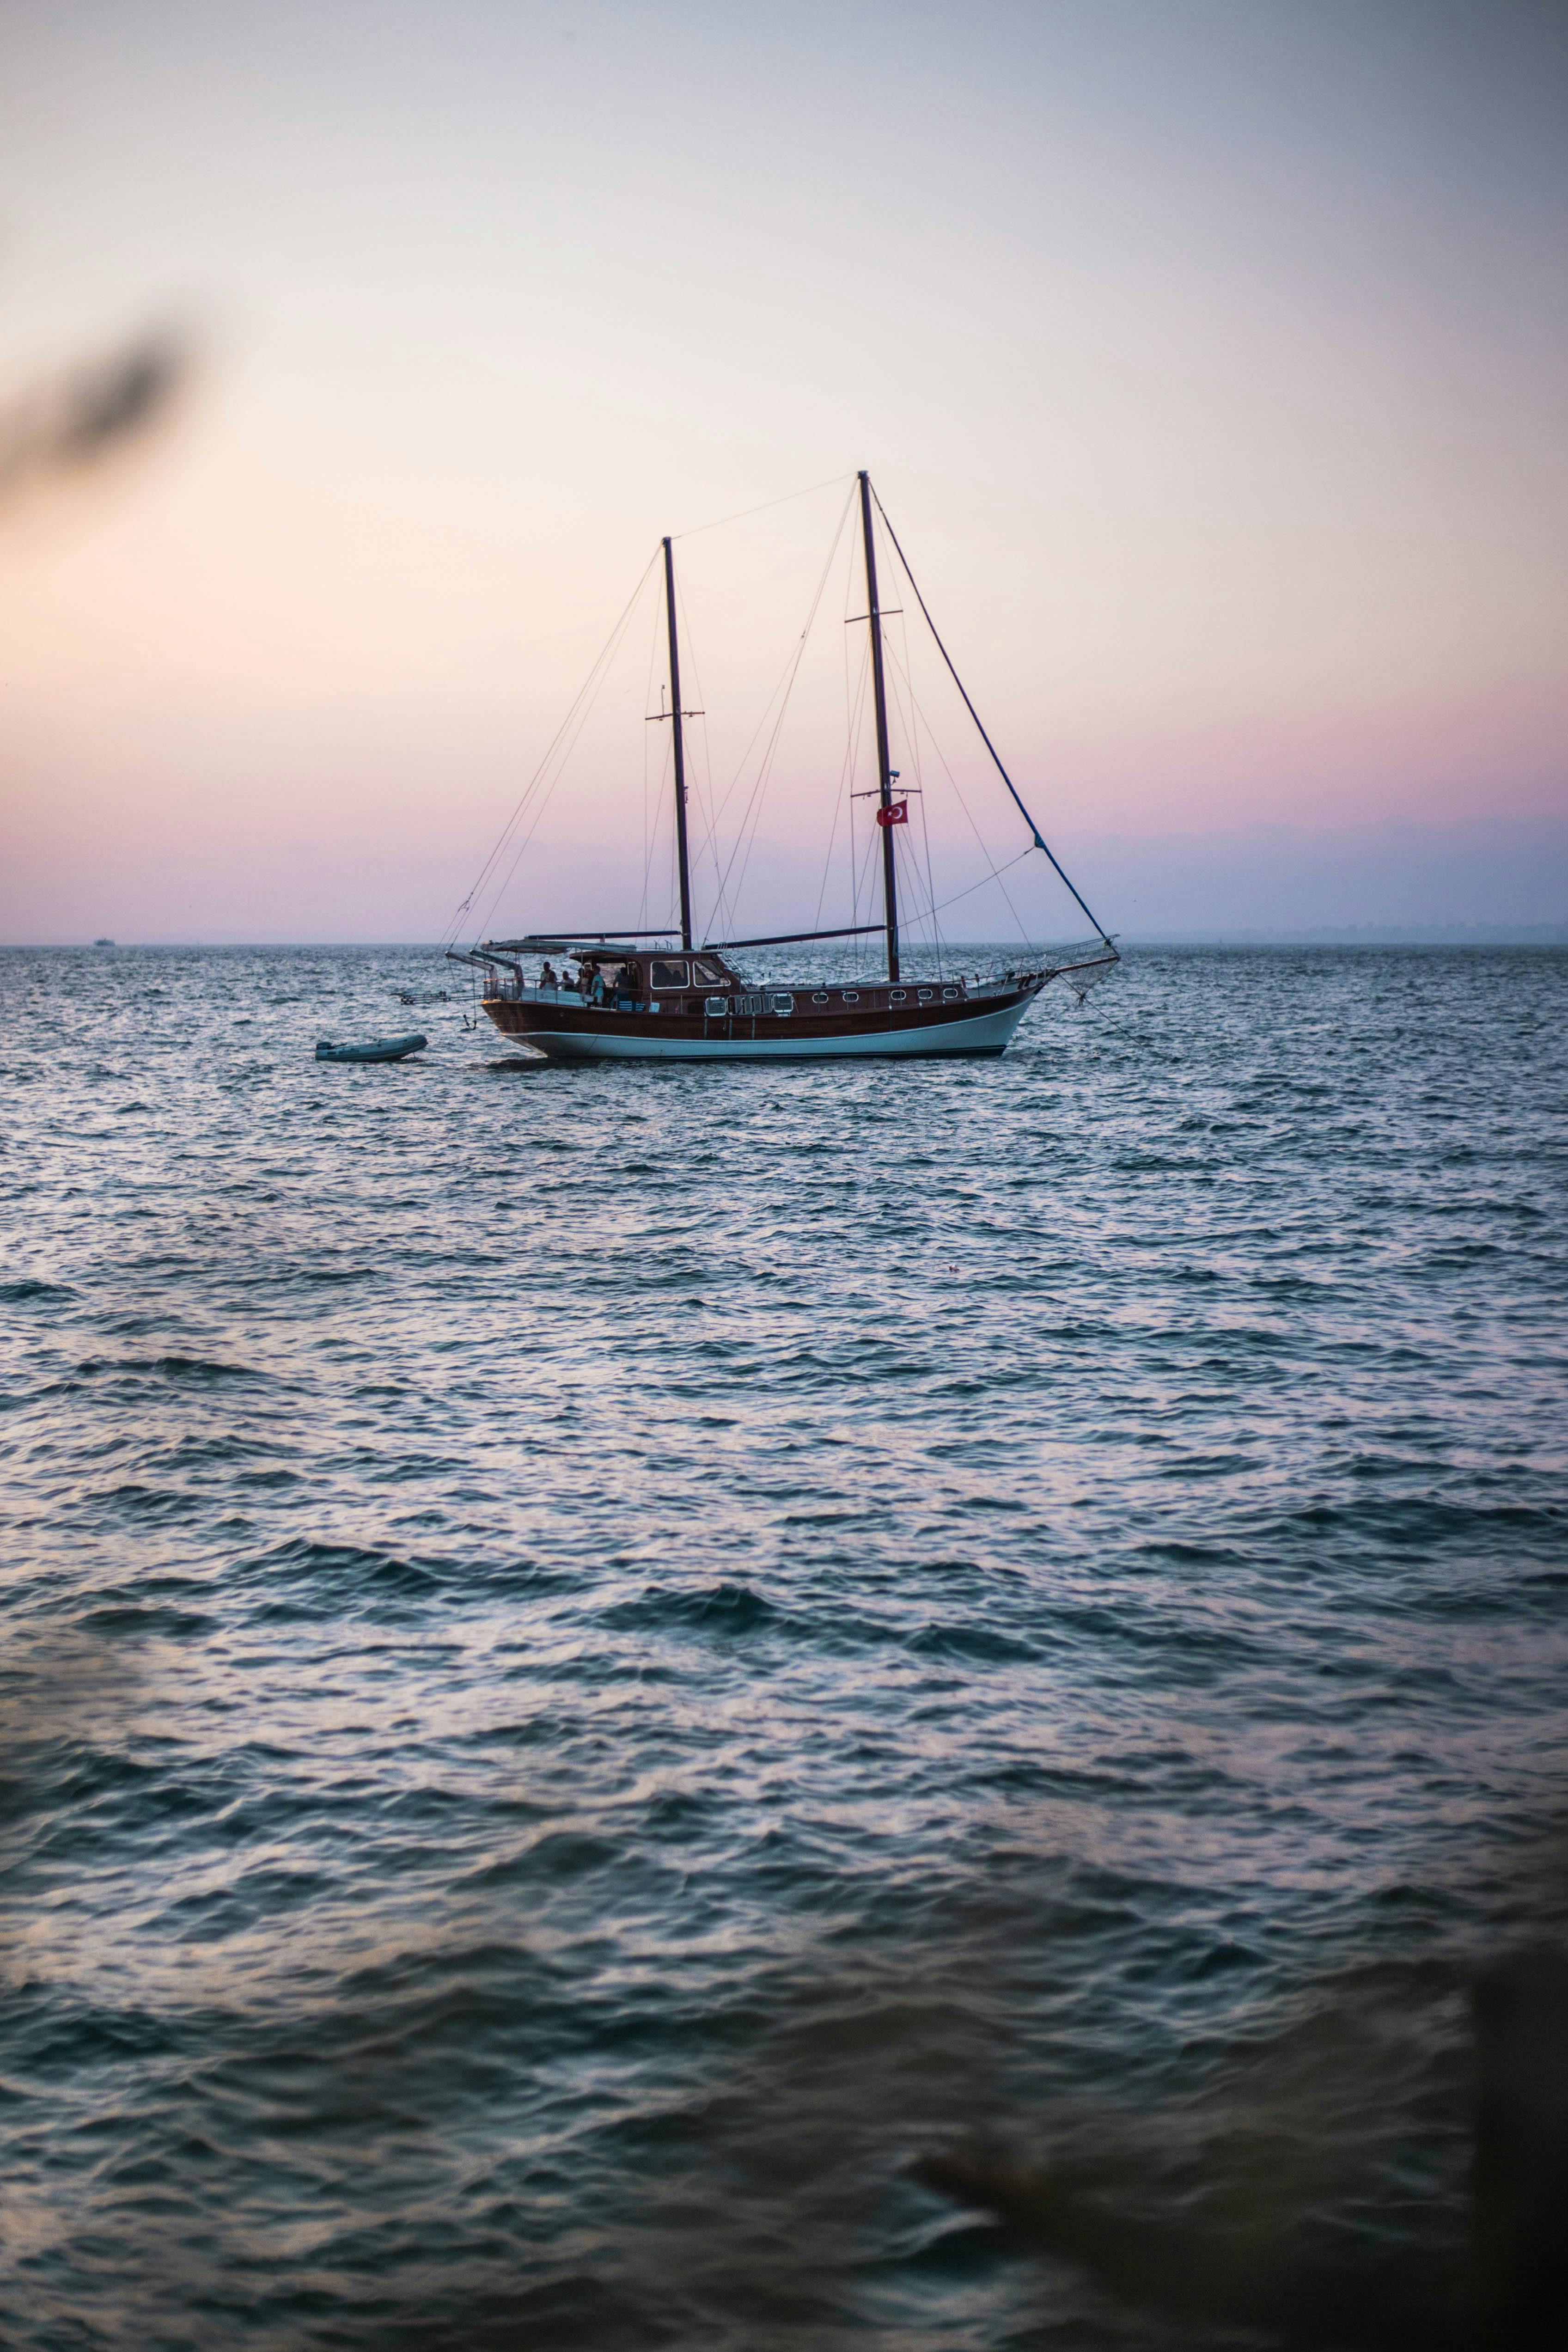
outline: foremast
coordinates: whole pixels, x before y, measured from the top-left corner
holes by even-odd
[[[679,884],[681,945],[688,953],[693,948],[690,876],[687,835],[687,810],[684,750],[684,716],[681,698],[677,625],[672,538],[666,534],[663,540],[665,588],[669,677],[671,706],[676,855]]]
[[[900,978],[899,944],[891,770],[883,644],[869,473],[862,468],[858,473],[868,606],[878,769],[878,821],[881,831],[887,975],[891,982]]]

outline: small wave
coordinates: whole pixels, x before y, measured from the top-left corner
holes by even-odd
[[[1516,1503],[1495,1505],[1455,1502],[1421,1496],[1366,1496],[1346,1503],[1319,1502],[1285,1516],[1270,1531],[1288,1536],[1302,1528],[1363,1539],[1371,1537],[1403,1547],[1426,1546],[1466,1540],[1487,1547],[1501,1537],[1540,1532],[1562,1538],[1568,1515],[1550,1507]]]
[[[622,1860],[621,1847],[603,1837],[581,1831],[556,1829],[544,1833],[521,1852],[488,1864],[473,1875],[469,1885],[492,1888],[540,1880],[570,1884]]]
[[[188,1639],[211,1631],[216,1622],[208,1614],[170,1607],[149,1606],[127,1602],[102,1606],[85,1614],[80,1621],[85,1631],[106,1637],[141,1636],[172,1640]]]
[[[172,1381],[184,1381],[203,1384],[228,1381],[266,1382],[273,1377],[252,1367],[176,1354],[166,1354],[150,1358],[107,1358],[84,1360],[75,1368],[79,1378],[95,1378],[111,1375],[154,1375]]]
[[[102,1491],[93,1498],[98,1505],[137,1519],[158,1521],[179,1521],[200,1515],[207,1508],[204,1496],[183,1490],[149,1488],[135,1483],[125,1483]]]
[[[37,1302],[70,1300],[79,1295],[68,1286],[50,1282],[40,1278],[22,1277],[0,1283],[0,1303],[17,1305]]]
[[[601,1612],[601,1622],[618,1627],[659,1630],[685,1629],[734,1635],[780,1627],[788,1622],[786,1616],[749,1586],[723,1582],[698,1591],[675,1591],[650,1585],[637,1600],[613,1604]]]
[[[340,1613],[346,1604],[424,1603],[458,1589],[464,1573],[458,1564],[406,1559],[389,1551],[299,1538],[290,1540],[237,1568],[237,1575],[264,1582],[282,1580],[305,1588],[287,1597],[278,1597],[259,1606],[256,1614],[263,1620],[329,1617]]]
[[[1184,1566],[1243,1566],[1248,1555],[1234,1547],[1206,1545],[1190,1541],[1170,1539],[1141,1544],[1136,1549],[1136,1558],[1168,1561]]]
[[[916,1655],[967,1662],[981,1665],[1008,1664],[1035,1661],[1040,1654],[1035,1645],[977,1625],[946,1623],[928,1625],[906,1640],[904,1646]]]

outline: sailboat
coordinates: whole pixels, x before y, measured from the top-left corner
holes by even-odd
[[[880,834],[881,913],[875,922],[718,940],[699,937],[693,918],[685,720],[695,714],[683,708],[673,541],[662,539],[669,709],[672,729],[674,848],[680,919],[661,930],[559,929],[486,940],[447,953],[482,973],[481,1008],[502,1034],[556,1061],[783,1061],[1001,1055],[1034,1001],[1051,982],[1063,978],[1081,996],[1118,961],[1117,950],[1051,852],[1009,775],[938,635],[867,472],[857,473],[877,763],[873,818]],[[959,978],[904,971],[900,936],[898,842],[909,821],[909,794],[899,793],[890,749],[883,626],[873,513],[873,501],[947,670],[1031,836],[1093,929],[1094,941],[1062,962],[1026,954],[1001,970]],[[759,983],[732,959],[747,951],[880,934],[886,969],[876,978]],[[537,973],[525,972],[524,959],[543,959]]]

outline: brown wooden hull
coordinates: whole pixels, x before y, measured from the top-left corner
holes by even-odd
[[[885,982],[846,991],[768,988],[737,992],[720,1013],[709,1013],[701,1000],[639,1009],[592,1006],[573,993],[528,991],[486,997],[483,1007],[498,1030],[551,1058],[565,1060],[789,1060],[1000,1055],[1044,980],[1033,976],[1017,984],[970,992],[956,987],[906,988],[900,1003]]]

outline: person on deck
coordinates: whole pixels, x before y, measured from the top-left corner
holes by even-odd
[[[639,995],[639,973],[636,965],[627,964],[622,967],[616,982],[616,997],[618,1007],[623,1010],[636,1010]]]
[[[559,989],[559,977],[547,957],[542,964],[538,983],[540,991],[548,989],[553,992]]]

